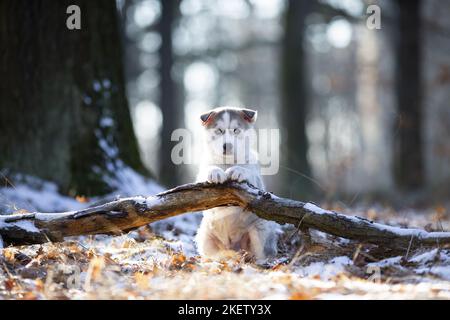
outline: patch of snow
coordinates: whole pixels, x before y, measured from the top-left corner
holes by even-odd
[[[146,205],[150,207],[155,206],[161,203],[161,202],[160,198],[154,196],[151,196],[147,197],[145,201]]]
[[[431,261],[436,258],[438,251],[438,249],[435,249],[431,250],[421,254],[419,254],[408,260],[411,262],[420,263],[425,263],[429,261]]]
[[[385,231],[391,232],[402,236],[411,236],[425,238],[428,233],[425,231],[420,229],[408,228],[403,228],[386,225],[378,223],[373,223],[372,225],[380,230]]]
[[[35,218],[36,220],[45,221],[50,221],[56,219],[60,219],[69,216],[75,212],[76,211],[67,211],[69,212],[55,213],[37,213],[35,214]]]
[[[302,283],[307,286],[312,287],[318,288],[326,290],[326,289],[330,289],[336,287],[336,283],[333,281],[326,279],[316,279],[313,277],[302,277],[301,280]]]
[[[83,97],[83,101],[86,105],[90,105],[92,102],[92,98],[86,95],[84,96]]]
[[[25,182],[16,184],[13,188],[9,187],[0,188],[0,197],[1,201],[0,206],[2,213],[10,214],[20,209],[24,209],[30,212],[36,211],[49,212],[59,211],[76,210],[84,208],[86,205],[79,202],[72,198],[64,196],[58,193],[58,188],[54,183],[43,181],[39,181],[39,186],[34,187]]]
[[[30,222],[32,221],[24,220],[19,220],[15,222],[8,223],[8,225],[11,225],[19,227],[19,228],[27,231],[33,233],[39,233],[40,231],[39,229],[35,227],[34,223]]]
[[[353,264],[352,260],[346,256],[339,256],[341,257],[336,257],[332,259],[327,263],[323,262],[314,262],[307,266],[299,268],[296,271],[306,277],[309,277],[317,275],[321,277],[321,279],[328,279],[341,273],[345,271],[345,267]]]
[[[17,183],[14,188],[5,187],[0,189],[0,199],[2,199],[0,206],[2,212],[10,214],[20,209],[24,209],[30,212],[60,212],[58,213],[36,213],[36,219],[44,221],[61,218],[71,214],[76,210],[85,208],[97,202],[96,197],[85,203],[81,203],[71,198],[59,194],[57,186],[50,182],[28,177],[28,179],[34,179],[40,183]],[[193,213],[174,217],[153,223],[151,226],[153,230],[170,241],[174,250],[181,250],[185,255],[192,256],[196,254],[196,247],[193,239],[197,230],[201,217],[201,213]],[[130,168],[122,167],[117,173],[116,179],[109,180],[112,186],[116,190],[110,195],[133,196],[136,201],[150,205],[154,205],[160,200],[156,197],[151,196],[147,197],[136,197],[137,194],[148,195],[156,194],[165,190],[155,182],[142,176]],[[29,231],[36,232],[39,231],[30,221],[17,221],[16,225]]]
[[[326,240],[328,239],[328,234],[324,232],[313,229],[311,229],[310,232],[310,234],[319,240],[319,239]]]
[[[0,249],[3,249],[4,247],[4,243],[2,238],[0,234]]]
[[[0,228],[17,227],[21,229],[25,230],[32,233],[39,233],[40,231],[39,229],[35,227],[34,223],[28,220],[20,220],[12,222],[5,222],[1,220],[0,221]]]
[[[117,147],[111,145],[107,140],[103,138],[99,138],[98,142],[100,147],[108,158],[116,158],[118,155],[118,151]]]
[[[435,266],[427,267],[425,266],[414,269],[414,272],[420,275],[422,275],[431,274],[446,280],[450,280],[450,266],[446,265],[448,266]]]
[[[319,207],[312,203],[306,203],[303,208],[307,210],[311,211],[317,214],[323,214],[332,213],[332,211],[326,210]]]
[[[163,188],[157,184],[152,180],[146,178],[124,164],[123,166],[117,167],[113,177],[107,176],[104,177],[109,186],[115,190],[117,190],[112,194],[117,194],[121,196],[149,195],[155,194],[163,191]]]
[[[102,83],[104,88],[109,89],[111,86],[111,82],[110,80],[105,78],[106,79],[103,79]]]
[[[428,272],[441,278],[450,281],[450,265],[442,266],[442,265],[440,266],[434,266],[430,268],[429,268]],[[418,272],[417,269],[416,272]]]
[[[95,80],[93,83],[93,87],[94,91],[99,92],[101,89],[101,85],[99,81]]]
[[[450,237],[450,232],[436,232],[430,233],[424,230],[416,228],[405,228],[388,225],[374,222],[370,222],[371,227],[376,228],[381,231],[389,232],[401,236],[408,236],[416,238],[426,239],[430,237]],[[357,216],[353,216],[341,214],[337,214],[341,217],[356,223],[364,222],[369,223],[369,221],[363,218]],[[314,205],[311,205],[309,210],[313,211],[319,214],[326,211]],[[308,202],[303,208],[309,209],[307,208]],[[315,207],[319,209],[313,210]]]
[[[203,215],[199,212],[195,213],[190,213],[183,215],[173,217],[156,222],[152,223],[151,226],[152,230],[165,238],[169,240],[175,241],[179,241],[180,247],[183,253],[187,256],[193,256],[197,254],[196,245],[194,239],[196,233],[202,216]]]
[[[393,257],[381,260],[377,262],[373,262],[368,264],[368,266],[388,267],[392,266],[396,266],[401,267],[400,264],[402,257],[403,256],[396,256],[398,257]]]
[[[115,190],[114,194],[118,194],[121,196],[126,196],[145,195],[154,194],[163,191],[163,189],[153,181],[143,176],[125,164],[119,157],[119,151],[116,145],[112,142],[112,138],[109,136],[105,136],[101,130],[96,130],[95,134],[98,140],[98,143],[105,155],[106,161],[106,167],[108,171],[103,173],[103,179],[111,188]],[[100,126],[113,125],[107,121],[108,117],[103,116],[100,121]],[[99,168],[92,168],[95,172],[100,173]]]
[[[100,126],[104,128],[108,127],[112,127],[114,123],[113,119],[110,117],[102,117],[100,120]]]
[[[151,265],[168,258],[169,257],[164,247],[160,246],[163,244],[170,246],[171,244],[165,241],[164,242],[156,241],[152,241],[144,243],[139,243],[127,235],[116,236],[96,235],[93,240],[87,237],[83,237],[78,240],[84,247],[93,249],[100,254],[110,254],[110,257],[114,260],[120,260],[122,264],[130,266],[138,266],[144,264]],[[177,251],[175,247],[173,251]]]
[[[131,197],[130,200],[132,200],[139,204],[145,204],[147,199],[146,197],[142,196],[134,196],[136,197]]]
[[[242,266],[242,273],[246,275],[256,275],[260,272],[254,266],[250,265],[246,265]]]
[[[415,263],[419,265],[414,271],[418,274],[430,274],[446,280],[450,280],[450,251],[446,250],[433,249],[417,255],[410,259],[409,261]]]

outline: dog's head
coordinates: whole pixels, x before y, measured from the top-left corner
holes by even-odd
[[[206,143],[207,151],[217,158],[222,158],[235,159],[242,156],[246,157],[251,147],[250,137],[254,134],[253,127],[257,117],[257,111],[245,108],[225,107],[220,107],[205,113],[200,116],[201,121],[206,133]]]

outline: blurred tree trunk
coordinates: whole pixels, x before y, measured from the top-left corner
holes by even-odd
[[[305,19],[310,12],[314,3],[309,0],[289,0],[285,18],[285,32],[283,44],[282,65],[282,96],[281,125],[283,130],[282,157],[287,168],[283,171],[283,181],[284,189],[282,193],[287,196],[309,193],[312,186],[305,177],[310,175],[310,168],[307,159],[308,142],[306,136],[305,127],[308,103],[308,90],[305,79],[306,75],[305,50],[304,52]]]
[[[0,169],[37,176],[57,183],[63,192],[74,194],[96,195],[109,192],[111,188],[105,181],[105,177],[113,179],[121,167],[128,166],[143,174],[147,173],[141,162],[134,134],[125,93],[119,30],[115,1],[107,0],[90,1],[86,0],[55,1],[37,0],[0,0],[0,72],[2,79],[0,86]],[[73,4],[81,7],[81,30],[69,30],[66,26],[66,21],[69,16],[66,12],[67,7]]]
[[[125,77],[126,82],[135,81],[142,72],[142,68],[140,60],[141,51],[138,46],[139,42],[133,37],[136,35],[129,35],[126,30],[128,25],[134,22],[134,18],[132,14],[129,14],[133,11],[132,7],[137,5],[135,4],[141,1],[139,0],[126,0],[123,4],[121,11],[121,18],[120,29],[122,42],[124,50],[123,51],[125,63],[124,71]]]
[[[422,126],[423,118],[422,118],[421,43],[421,24],[420,9],[421,1],[417,0],[397,0],[398,8],[398,23],[397,54],[396,59],[397,63],[396,76],[397,103],[398,107],[399,119],[398,128],[394,128],[397,133],[394,136],[394,172],[396,183],[401,189],[408,190],[419,188],[423,185],[424,181],[423,147]]]
[[[159,52],[160,64],[160,107],[162,112],[163,118],[161,137],[159,175],[161,182],[167,186],[174,186],[178,184],[179,180],[179,176],[177,166],[172,163],[171,156],[171,152],[173,144],[171,140],[171,135],[174,130],[179,127],[183,118],[183,110],[178,106],[176,84],[172,76],[174,63],[173,43],[172,33],[179,4],[179,0],[161,0],[162,9],[159,24],[159,30],[162,40]]]

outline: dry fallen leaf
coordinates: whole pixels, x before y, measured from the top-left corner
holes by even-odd
[[[5,279],[4,281],[4,285],[6,290],[9,291],[13,290],[16,286],[17,288],[17,283],[14,279],[10,278],[9,279]]]
[[[292,293],[290,297],[289,296],[289,300],[309,300],[313,299],[313,296],[308,293],[307,293],[303,291],[298,291],[293,293]]]
[[[94,257],[91,261],[89,265],[88,272],[89,279],[95,281],[101,276],[102,269],[103,270],[105,265],[105,261],[103,257]]]
[[[90,200],[87,197],[83,196],[78,196],[78,195],[75,197],[76,201],[77,201],[81,203],[86,203]]]
[[[434,210],[435,212],[435,213],[432,217],[433,222],[438,222],[444,220],[446,220],[446,209],[444,206],[440,205],[438,206],[436,206]]]
[[[5,249],[3,249],[3,254],[5,258],[5,260],[11,263],[14,263],[15,259],[15,255],[17,251],[15,249],[7,248]]]

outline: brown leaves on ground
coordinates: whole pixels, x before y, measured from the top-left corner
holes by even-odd
[[[445,271],[450,275],[450,261],[445,260],[449,253],[449,249],[441,248],[432,252],[412,252],[405,258],[406,252],[391,252],[383,248],[349,241],[317,232],[311,232],[311,242],[304,242],[294,228],[286,228],[280,242],[280,255],[275,259],[264,264],[256,264],[244,253],[227,252],[216,259],[208,259],[186,254],[177,241],[169,241],[153,233],[150,228],[141,228],[130,235],[82,237],[60,243],[7,248],[0,251],[0,299],[231,299],[292,299],[297,300],[351,297],[364,298],[450,298],[450,282],[445,277]],[[421,227],[431,223],[430,229],[448,228],[448,215],[445,208],[434,207],[430,215],[410,217],[392,214],[393,210],[381,210],[369,209],[357,214],[377,220],[388,221],[394,224],[412,224]]]

